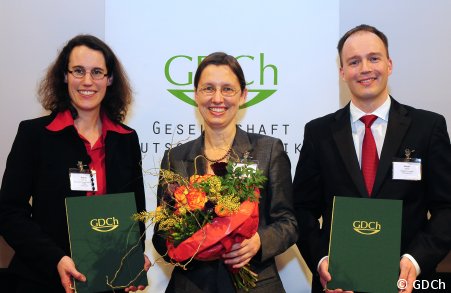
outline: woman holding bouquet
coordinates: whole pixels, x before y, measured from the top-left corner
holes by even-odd
[[[214,174],[214,164],[231,160],[249,159],[257,163],[257,167],[268,179],[260,190],[258,228],[256,233],[239,243],[234,243],[230,250],[218,257],[206,260],[192,260],[184,269],[179,266],[175,266],[166,292],[234,292],[235,288],[228,268],[237,269],[250,265],[250,269],[259,275],[255,286],[250,292],[285,292],[277,271],[274,257],[289,248],[297,239],[297,225],[292,208],[292,185],[290,163],[280,140],[268,136],[247,133],[237,127],[237,115],[239,108],[246,100],[247,92],[243,71],[235,58],[224,53],[218,52],[205,57],[196,71],[194,82],[195,90],[195,100],[203,120],[204,131],[199,138],[165,152],[161,166],[162,170],[170,170],[182,176],[188,177],[194,174]],[[168,260],[166,240],[159,232],[156,224],[153,240],[156,250]],[[160,187],[158,193],[158,200],[160,205],[165,191]]]

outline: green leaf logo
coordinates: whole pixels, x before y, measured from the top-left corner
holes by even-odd
[[[176,97],[184,102],[196,107],[197,107],[197,105],[195,101],[185,93],[192,93],[195,91],[193,90],[184,90],[168,89],[168,91]]]
[[[248,90],[248,92],[257,92],[257,95],[252,99],[248,101],[239,108],[242,109],[258,104],[269,97],[277,91],[278,90]]]

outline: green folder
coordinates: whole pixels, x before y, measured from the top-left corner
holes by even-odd
[[[330,289],[338,289],[377,293],[398,293],[397,283],[399,272],[402,211],[402,201],[396,200],[365,198],[355,198],[336,196],[334,200],[329,249],[329,269],[332,279],[326,286]]]
[[[107,283],[107,278],[111,285],[117,287],[124,286],[136,278],[132,285],[147,285],[147,273],[142,271],[144,266],[144,258],[139,226],[131,217],[136,211],[136,207],[134,193],[123,193],[98,196],[66,197],[66,209],[68,229],[69,233],[71,254],[78,270],[88,278],[86,282],[75,281],[76,292],[86,292],[113,291]]]

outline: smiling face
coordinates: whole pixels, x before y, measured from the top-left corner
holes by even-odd
[[[106,77],[99,80],[93,80],[90,72],[93,70],[102,70],[106,75],[107,71],[104,57],[101,51],[97,51],[84,46],[78,46],[73,48],[69,58],[68,70],[74,71],[72,70],[79,68],[83,68],[86,72],[85,76],[81,78],[77,78],[67,72],[67,79],[68,89],[72,104],[77,110],[78,114],[96,111],[99,114],[101,103],[105,96],[107,87],[110,83],[110,79]]]
[[[388,58],[385,46],[381,39],[373,33],[365,31],[361,31],[353,34],[346,40],[343,46],[341,57],[343,64],[340,70],[341,77],[347,84],[351,93],[351,98],[354,104],[361,109],[370,109],[374,110],[384,103],[388,95],[388,77],[392,71],[392,61]]]
[[[208,65],[202,72],[195,94],[195,100],[198,106],[199,111],[204,120],[207,127],[217,130],[228,128],[235,128],[236,122],[236,118],[239,108],[245,101],[247,93],[246,88],[242,91],[237,77],[228,65]],[[233,89],[237,92],[232,96],[225,96],[221,93],[221,89],[225,91]],[[216,90],[214,94],[206,94],[201,90],[206,88],[215,88]]]

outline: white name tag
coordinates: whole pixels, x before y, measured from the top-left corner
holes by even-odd
[[[238,167],[245,168],[250,168],[256,171],[257,169],[257,164],[255,163],[247,163],[249,164],[241,163],[237,163],[234,165],[234,169]]]
[[[393,179],[398,180],[405,180],[420,181],[422,176],[421,171],[421,161],[420,159],[416,159],[411,161],[407,161],[393,162]]]
[[[71,190],[78,191],[97,191],[97,185],[96,172],[95,170],[91,170],[91,172],[75,172],[71,171],[69,172],[70,180],[70,184]]]
[[[236,167],[242,168],[249,168],[255,171],[257,170],[258,165],[257,161],[250,161],[246,163],[236,163],[233,167],[234,171]],[[241,178],[246,177],[246,174],[243,174]]]

